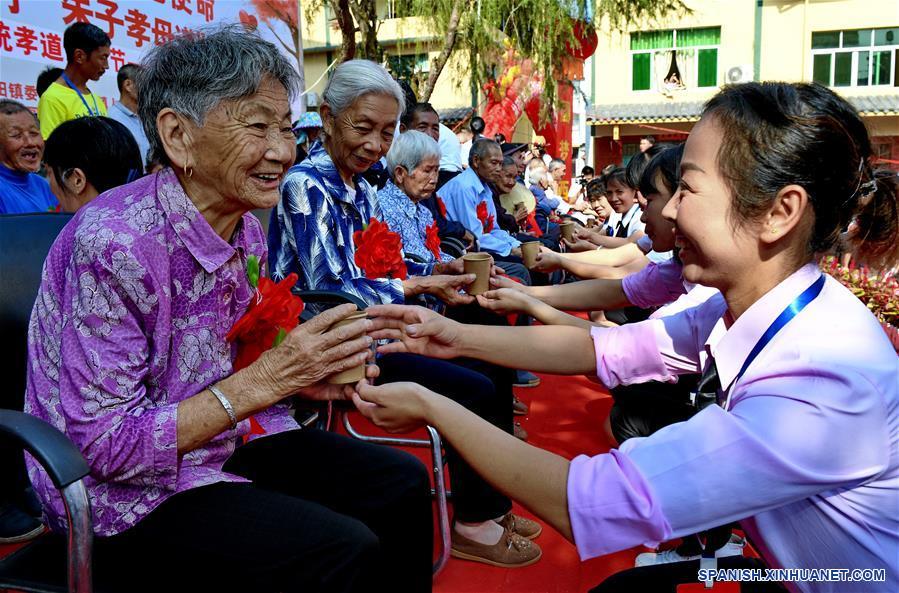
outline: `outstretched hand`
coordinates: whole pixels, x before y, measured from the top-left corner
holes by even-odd
[[[542,250],[536,255],[536,262],[532,270],[545,273],[549,273],[561,268],[561,256],[550,250]]]
[[[353,402],[361,414],[370,420],[377,426],[389,432],[408,432],[416,429],[427,423],[427,399],[436,395],[416,383],[406,382],[398,382],[375,386],[360,381],[351,395]]]
[[[512,288],[499,288],[501,289],[490,290],[476,297],[481,307],[501,314],[514,313],[531,313],[531,306],[539,301],[523,292]]]
[[[382,354],[401,352],[420,354],[436,358],[449,359],[459,356],[458,348],[461,329],[459,324],[423,307],[400,305],[378,305],[367,308],[368,315],[373,318],[369,336],[375,340],[388,339],[395,341],[379,346],[377,350]]]

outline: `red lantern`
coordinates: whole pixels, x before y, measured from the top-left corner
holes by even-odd
[[[572,40],[566,43],[566,49],[570,55],[581,60],[585,60],[592,55],[596,51],[598,44],[598,37],[594,27],[589,23],[582,21],[575,21],[572,26]]]

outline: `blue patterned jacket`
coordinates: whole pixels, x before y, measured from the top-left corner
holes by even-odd
[[[367,304],[404,303],[403,282],[397,279],[366,279],[362,270],[354,263],[354,249],[352,235],[373,217],[382,220],[375,190],[360,176],[355,176],[352,191],[342,180],[332,160],[318,141],[311,149],[307,159],[290,169],[281,188],[281,200],[273,212],[269,229],[269,269],[273,279],[280,280],[293,271],[299,275],[298,287],[304,289],[345,291],[356,296]],[[406,261],[409,275],[428,275],[426,266]]]

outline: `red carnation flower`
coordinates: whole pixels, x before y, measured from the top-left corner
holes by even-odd
[[[538,224],[536,218],[536,210],[530,213],[527,217],[526,221],[526,225],[527,231],[531,234],[536,237],[542,237],[543,233]]]
[[[385,278],[406,279],[407,271],[403,256],[402,242],[400,236],[390,230],[387,224],[371,218],[367,226],[361,231],[353,232],[353,242],[356,248],[354,256],[354,262],[364,273],[367,278],[372,279]]]
[[[293,273],[277,283],[265,277],[260,278],[255,298],[250,304],[247,310],[226,335],[226,340],[237,343],[238,351],[233,366],[235,372],[252,364],[262,353],[278,344],[284,335],[296,327],[304,307],[303,301],[291,292],[298,279],[297,274]]]
[[[434,255],[435,259],[439,262],[441,258],[441,253],[440,249],[441,243],[436,222],[434,222],[426,228],[426,239],[425,244],[428,250]]]
[[[488,233],[492,231],[494,224],[494,215],[488,215],[488,209],[486,201],[482,201],[477,207],[477,217],[482,223],[482,228],[484,233]]]
[[[437,205],[440,216],[445,219],[447,218],[447,211],[446,206],[443,200],[438,196],[436,196]]]

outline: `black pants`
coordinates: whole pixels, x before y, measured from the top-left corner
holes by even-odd
[[[689,403],[690,393],[698,383],[699,375],[682,375],[676,384],[652,381],[645,383],[611,388],[614,403],[610,411],[610,424],[612,432],[619,444],[632,437],[645,437],[668,425],[687,420],[698,411]]]
[[[497,372],[509,373],[510,371],[477,360],[458,359],[451,362],[408,354],[392,354],[379,357],[378,362],[381,372],[378,383],[405,381],[418,383],[459,403],[480,417],[509,433],[513,430],[511,378]],[[452,448],[447,446],[446,450],[454,496],[453,505],[455,519],[465,522],[483,522],[503,515],[511,510],[511,500],[487,484]]]
[[[389,447],[369,444],[317,429],[302,429],[261,438],[237,449],[225,465],[225,471],[249,478],[253,483],[219,483],[176,494],[131,529],[115,536],[95,539],[95,571],[98,583],[127,583],[128,591],[155,591],[318,592],[391,590],[415,592],[430,591],[433,533],[428,471],[414,456]]]
[[[612,575],[589,593],[676,593],[678,584],[697,583],[700,560],[691,561],[641,567],[627,570]],[[759,559],[740,557],[717,558],[717,569],[764,569],[765,565]],[[778,582],[743,582],[740,586],[741,593],[786,593],[786,589]]]

